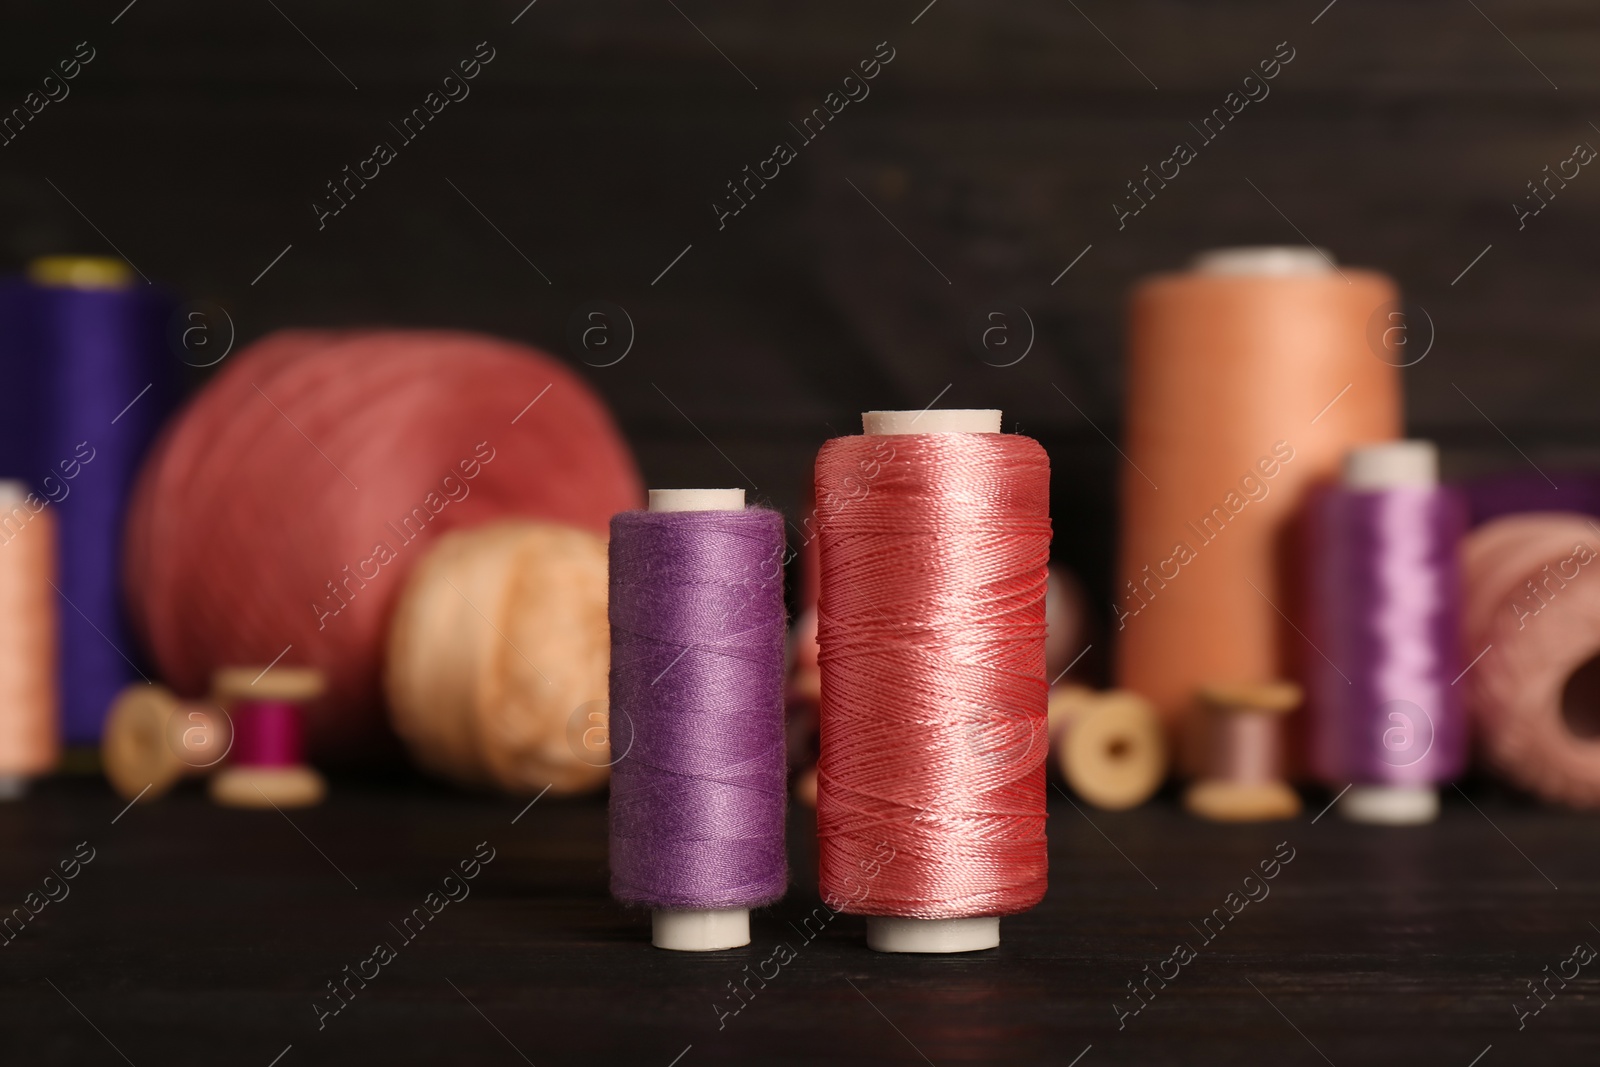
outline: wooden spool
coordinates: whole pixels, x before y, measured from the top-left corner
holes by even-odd
[[[1105,810],[1124,810],[1144,803],[1159,787],[1167,774],[1168,760],[1163,728],[1154,704],[1134,693],[1121,690],[1097,692],[1081,686],[1057,686],[1051,693],[1049,705],[1051,744],[1058,768],[1070,788],[1088,803]]]
[[[1304,700],[1301,688],[1293,683],[1281,681],[1255,684],[1223,684],[1201,687],[1198,696],[1204,718],[1200,730],[1202,775],[1185,792],[1184,805],[1192,814],[1215,821],[1244,822],[1289,819],[1301,812],[1300,796],[1284,781],[1284,719]]]
[[[141,683],[124,687],[109,710],[100,751],[104,770],[114,790],[125,799],[150,802],[169,792],[182,778],[209,775],[229,752],[232,740],[231,724],[222,708],[212,703],[183,701],[161,685]]]
[[[209,789],[211,799],[220,805],[241,808],[277,808],[313,806],[321,802],[326,795],[326,784],[320,773],[302,763],[278,766],[227,766],[211,779]],[[219,670],[214,677],[213,690],[216,699],[227,709],[247,701],[280,701],[303,704],[321,695],[325,687],[323,675],[315,669],[286,667],[260,668],[238,667]]]

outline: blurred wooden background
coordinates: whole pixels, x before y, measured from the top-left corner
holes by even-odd
[[[87,4],[7,3],[0,38],[0,110],[10,111],[84,40],[97,56],[0,154],[0,267],[49,251],[122,252],[152,279],[228,310],[242,344],[282,325],[381,323],[472,328],[521,338],[579,361],[568,327],[590,300],[624,307],[637,335],[626,359],[585,373],[613,406],[652,484],[739,484],[778,506],[798,506],[816,447],[869,407],[994,406],[1049,448],[1055,465],[1057,555],[1082,570],[1104,604],[1114,523],[1115,438],[1119,432],[1123,297],[1134,279],[1219,244],[1316,242],[1346,262],[1390,271],[1436,330],[1429,357],[1405,372],[1412,431],[1444,442],[1449,475],[1523,465],[1507,438],[1547,469],[1593,456],[1600,442],[1592,417],[1600,262],[1593,249],[1600,175],[1584,170],[1522,231],[1512,205],[1581,141],[1600,145],[1600,11],[1575,0],[1248,2],[961,0],[787,4],[701,0],[504,0],[442,4],[99,0]],[[1112,206],[1146,164],[1154,165],[1283,41],[1296,53],[1269,89],[1121,232]],[[895,60],[722,231],[710,205],[799,121],[885,40]],[[410,145],[390,129],[484,40],[496,58]],[[312,202],[383,140],[399,155],[319,232]],[[1006,307],[1013,341],[1026,340],[1016,306],[1032,320],[1033,348],[1012,367],[972,342],[973,324]]]

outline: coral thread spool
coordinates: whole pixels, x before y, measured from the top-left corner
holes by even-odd
[[[1161,785],[1168,766],[1163,726],[1152,702],[1125,689],[1099,693],[1082,686],[1064,685],[1052,689],[1048,708],[1052,750],[1062,776],[1072,791],[1097,808],[1113,811],[1130,809],[1147,801]]]
[[[233,740],[232,723],[220,706],[179,700],[170,690],[158,685],[137,683],[124,688],[108,711],[101,747],[102,766],[114,790],[125,799],[148,803],[167,793],[183,778],[210,774],[230,752]]]
[[[650,490],[648,513],[628,512],[613,517],[610,550],[611,722],[613,748],[622,748],[613,769],[610,827],[612,891],[619,900],[652,907],[652,944],[675,951],[716,951],[749,944],[749,910],[781,898],[787,879],[784,845],[785,762],[782,691],[785,620],[782,599],[783,519],[776,511],[745,508],[743,489]]]
[[[1203,776],[1186,790],[1183,803],[1192,814],[1215,821],[1250,822],[1292,818],[1302,810],[1298,794],[1284,781],[1284,753],[1283,718],[1301,704],[1303,696],[1300,686],[1287,682],[1258,684],[1214,685],[1202,688],[1198,696],[1208,720],[1201,726],[1206,748]]]
[[[218,700],[228,707],[233,724],[233,747],[228,766],[211,778],[210,797],[222,806],[247,808],[312,806],[321,802],[327,790],[321,774],[303,763],[304,733],[301,704],[319,697],[325,688],[322,673],[308,668],[268,668],[264,671],[253,668],[224,668],[215,675],[213,690]]]
[[[58,614],[54,582],[57,563],[57,528],[53,511],[28,493],[22,482],[0,480],[0,800],[17,799],[25,793],[29,780],[52,771],[59,757],[59,701],[57,657]]]
[[[817,458],[818,526],[822,576],[818,635],[822,683],[818,810],[819,878],[828,906],[866,916],[868,946],[884,952],[947,953],[992,949],[999,944],[1000,917],[1030,908],[1043,897],[1046,881],[1045,758],[1048,752],[1045,601],[1049,542],[1048,459],[1036,441],[1002,434],[999,410],[867,411],[861,438],[834,438]],[[851,492],[857,467],[865,473],[865,491]]]

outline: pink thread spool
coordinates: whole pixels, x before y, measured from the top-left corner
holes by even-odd
[[[304,764],[304,729],[302,705],[323,693],[324,679],[320,671],[300,668],[231,668],[218,671],[213,686],[217,699],[227,707],[233,730],[233,746],[227,767],[210,780],[210,797],[220,805],[247,808],[312,806],[321,802],[326,792],[325,781],[317,771]]]

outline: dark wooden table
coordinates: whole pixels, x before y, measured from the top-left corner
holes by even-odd
[[[521,801],[464,795],[409,778],[338,780],[326,807],[284,815],[217,810],[194,788],[128,811],[97,779],[56,780],[0,811],[0,907],[23,907],[31,891],[56,895],[0,952],[0,1061],[9,1064],[507,1064],[911,1063],[1192,1064],[1594,1064],[1600,1042],[1594,1007],[1600,960],[1584,968],[1520,1029],[1515,1004],[1533,1007],[1526,982],[1561,969],[1580,941],[1599,946],[1600,822],[1533,807],[1480,788],[1450,793],[1439,825],[1420,829],[1354,828],[1332,814],[1273,825],[1220,827],[1189,820],[1168,797],[1132,814],[1081,813],[1058,793],[1051,796],[1051,891],[1036,911],[1005,921],[1000,950],[950,958],[887,957],[866,950],[859,917],[804,924],[817,907],[809,814],[796,813],[791,828],[794,886],[786,902],[756,916],[749,949],[689,956],[651,949],[646,915],[623,911],[606,896],[605,806],[601,799]],[[1294,858],[1209,943],[1196,928],[1261,862],[1292,849]],[[1127,983],[1160,969],[1181,941],[1196,954],[1120,1031],[1114,1005],[1133,1006]],[[729,985],[773,968],[780,941],[794,953],[735,1015]],[[326,984],[377,970],[337,1015]],[[493,851],[472,881],[445,883],[460,863]],[[44,880],[53,869],[93,851],[71,881]],[[433,891],[437,914],[399,929]],[[379,941],[394,949],[387,964],[366,963]]]

